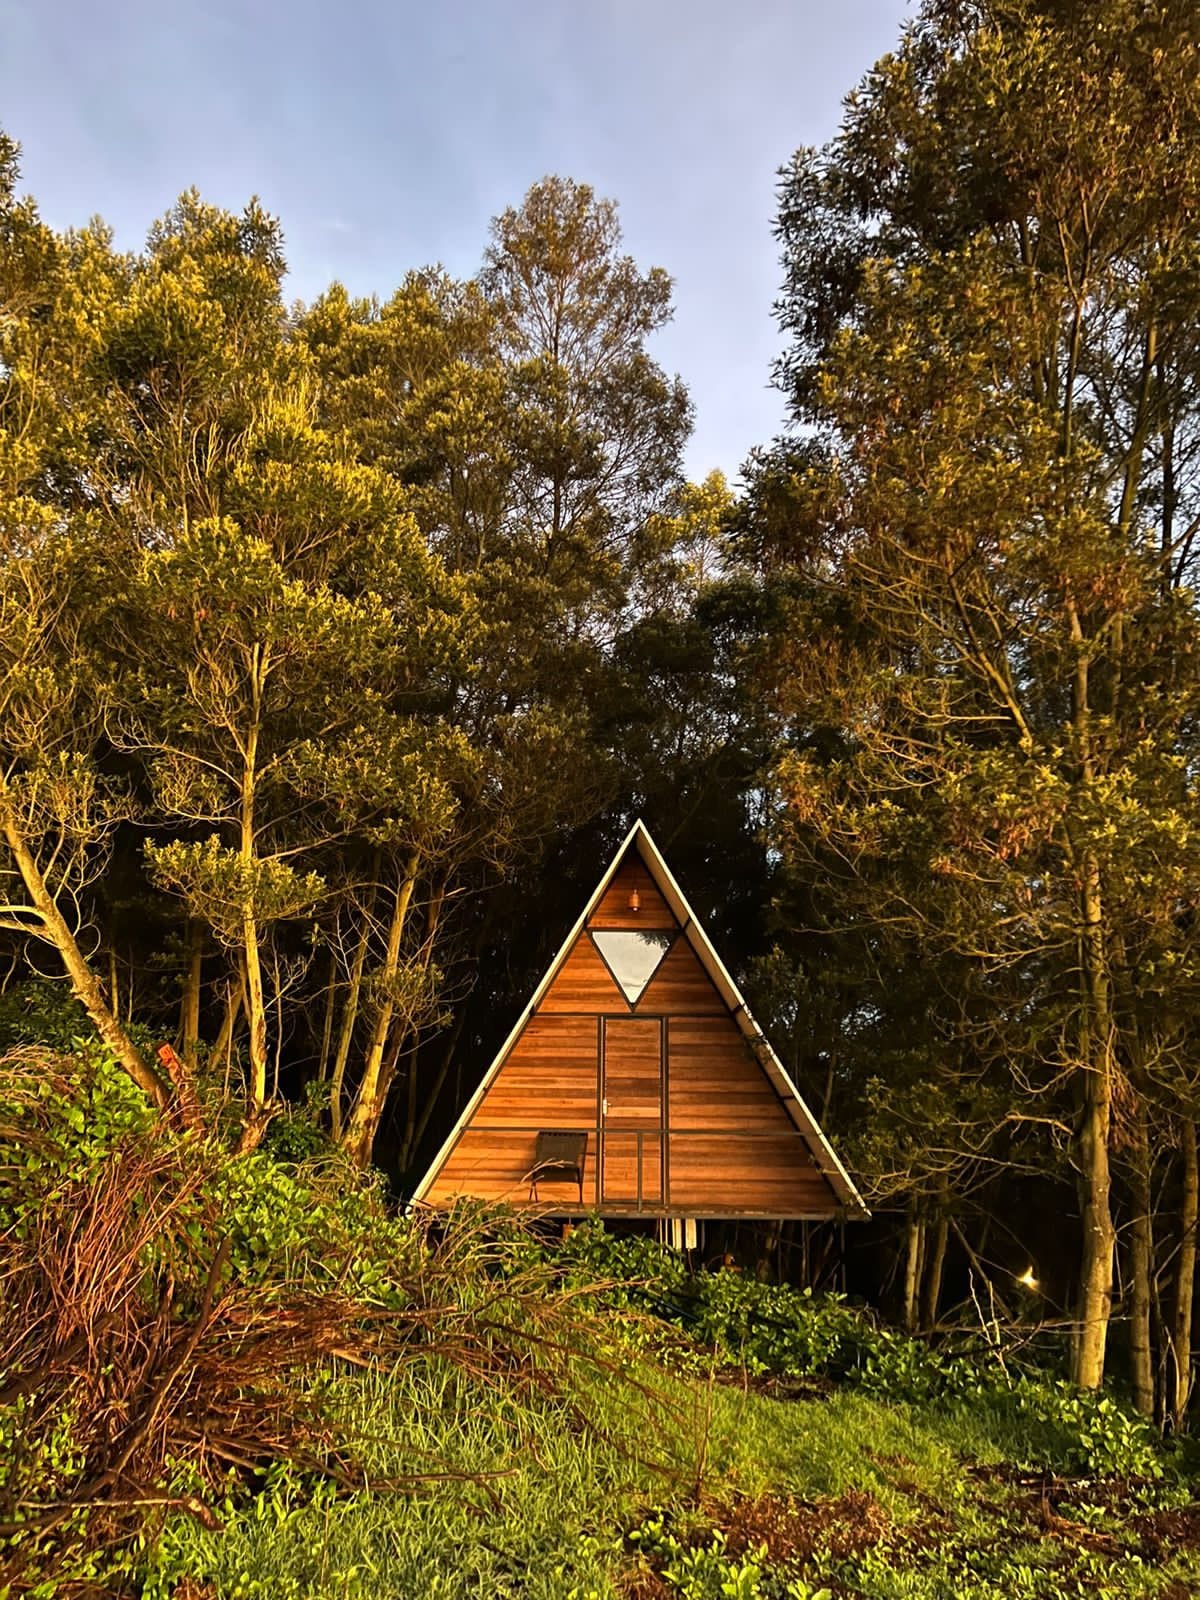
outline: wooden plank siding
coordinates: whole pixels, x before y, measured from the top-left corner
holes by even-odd
[[[529,1173],[533,1165],[538,1127],[589,1129],[589,1142],[585,1165],[585,1202],[595,1203],[599,1080],[599,1016],[550,1014],[533,1015],[481,1099],[469,1126],[449,1155],[429,1192],[430,1201],[441,1203],[459,1193],[485,1199],[518,1203],[529,1200]],[[577,1185],[555,1181],[539,1185],[540,1200],[578,1199]],[[621,998],[605,968],[604,977],[610,988]]]
[[[531,1198],[529,1176],[535,1157],[536,1129],[512,1130],[472,1125],[464,1131],[428,1192],[431,1203],[444,1204],[461,1195],[511,1204],[526,1204]],[[544,1203],[563,1203],[578,1211],[578,1188],[576,1184],[556,1181],[539,1184],[539,1199]],[[584,1206],[596,1203],[594,1139],[590,1139],[585,1173]]]
[[[481,1101],[472,1121],[473,1126],[529,1126],[535,1121],[548,1128],[592,1127],[596,1124],[599,1094],[598,1077],[599,1018],[595,1016],[563,1015],[540,1013],[532,1017]]]
[[[641,860],[627,858],[616,874],[587,923],[589,928],[614,929],[675,930],[679,924]],[[636,888],[640,905],[636,912],[629,908],[630,895]]]
[[[756,1133],[790,1134],[796,1132],[787,1113],[728,1012],[719,1016],[671,1016],[668,1037],[668,1126],[702,1131],[737,1128]]]
[[[689,1135],[669,1134],[669,1167],[670,1201],[673,1210],[686,1215],[717,1216],[731,1210],[766,1216],[801,1216],[828,1213],[832,1206],[829,1184],[813,1164],[797,1158],[797,1137],[794,1133],[754,1138],[723,1134]]]
[[[538,1014],[550,1012],[603,1014],[609,1012],[628,1013],[630,1008],[621,989],[586,933],[580,934],[547,994],[543,997]]]
[[[639,1000],[636,1008],[639,1012],[686,1016],[698,1013],[711,1013],[729,1017],[727,1007],[685,937],[680,937],[670,949]]]
[[[422,1195],[433,1204],[444,1204],[459,1194],[523,1205],[531,1203],[530,1180],[538,1129],[575,1129],[588,1133],[582,1208],[613,1215],[797,1217],[833,1215],[840,1202],[731,1011],[640,857],[631,849],[614,874],[448,1152]],[[590,939],[596,928],[676,933],[675,941],[633,1007]],[[539,1183],[538,1205],[559,1215],[581,1210],[577,1184],[556,1181]],[[640,909],[630,911],[629,896],[636,887]]]

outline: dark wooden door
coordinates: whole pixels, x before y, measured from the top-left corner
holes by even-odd
[[[663,1129],[664,1089],[663,1023],[660,1018],[625,1017],[606,1017],[602,1024],[601,1203],[633,1208],[662,1201],[664,1148]]]

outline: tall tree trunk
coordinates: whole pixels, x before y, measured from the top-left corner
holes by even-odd
[[[1197,1221],[1200,1214],[1200,1178],[1198,1174],[1197,1135],[1196,1124],[1188,1117],[1180,1118],[1180,1144],[1182,1159],[1180,1218],[1181,1233],[1176,1276],[1176,1291],[1171,1337],[1173,1360],[1171,1415],[1176,1432],[1182,1428],[1191,1391],[1192,1341],[1192,1321],[1197,1249]]]
[[[425,1111],[419,1115],[419,1067],[421,1059],[418,1035],[413,1042],[410,1058],[406,1117],[402,1150],[402,1167],[407,1172],[426,1126],[433,1102],[441,1093],[451,1055],[444,1054],[441,1068],[426,1100]],[[426,912],[426,925],[421,957],[422,964],[426,970],[430,968],[436,946],[436,937],[446,896],[446,880],[441,880],[431,892]],[[461,1006],[451,1032],[450,1051],[460,1034],[465,1013]]]
[[[933,1244],[925,1275],[922,1317],[922,1327],[928,1331],[936,1327],[939,1313],[944,1267],[949,1231],[949,1218],[944,1205],[939,1211],[933,1234]]]
[[[1082,1215],[1082,1248],[1075,1381],[1083,1388],[1098,1388],[1103,1382],[1113,1280],[1114,1231],[1110,1209],[1111,1182],[1108,1155],[1108,1141],[1111,1116],[1111,1082],[1106,1072],[1093,1068],[1085,1071],[1083,1111],[1078,1149],[1081,1168]]]
[[[361,1166],[370,1162],[375,1137],[383,1111],[387,1088],[383,1072],[384,1058],[395,1007],[390,987],[398,972],[401,946],[408,910],[415,887],[419,862],[419,854],[414,851],[409,858],[397,886],[382,972],[383,990],[358,1092],[342,1138],[342,1145]]]
[[[210,1062],[215,1065],[231,1053],[234,1031],[243,1006],[243,990],[240,978],[236,983],[230,982],[225,1011],[210,1057]]]
[[[262,972],[259,929],[253,899],[247,899],[243,906],[242,935],[245,967],[250,1081],[250,1120],[258,1119],[266,1100],[267,1060],[267,1030],[265,996]],[[267,664],[261,646],[255,645],[252,651],[252,722],[247,737],[243,761],[239,853],[241,859],[249,868],[255,860],[255,818],[258,733],[261,708],[261,692]]]
[[[341,1142],[344,1130],[344,1082],[359,1011],[363,976],[371,938],[371,920],[380,868],[380,859],[377,853],[373,863],[370,897],[363,911],[360,933],[352,964],[349,987],[342,1014],[332,1076],[330,1101],[331,1115],[331,1136],[337,1144]]]
[[[1082,1070],[1082,1099],[1075,1154],[1081,1197],[1082,1243],[1074,1380],[1083,1388],[1099,1388],[1103,1381],[1113,1282],[1115,1231],[1112,1219],[1109,1150],[1113,1085],[1116,1071],[1115,1029],[1108,963],[1108,937],[1099,860],[1093,850],[1084,846],[1076,855],[1073,838],[1067,839],[1079,873],[1080,1066]],[[1072,730],[1081,788],[1086,795],[1097,777],[1091,736],[1090,650],[1073,597],[1066,606],[1068,629],[1075,662],[1072,690]],[[1070,452],[1070,407],[1075,351],[1064,406],[1064,455]]]
[[[904,1328],[910,1332],[916,1332],[918,1315],[918,1298],[924,1229],[923,1223],[918,1219],[915,1202],[910,1202],[906,1232],[906,1260],[904,1306]]]
[[[160,1078],[146,1063],[113,1009],[106,1002],[101,985],[92,971],[45,881],[16,819],[5,806],[0,812],[0,826],[31,903],[42,925],[47,941],[54,946],[63,964],[73,991],[114,1057],[138,1086],[158,1108],[166,1107],[168,1094]]]
[[[199,1039],[204,944],[203,939],[203,925],[197,918],[188,918],[188,961],[181,998],[179,1029],[181,1056],[186,1066],[194,1073],[197,1063],[197,1050]]]
[[[248,910],[243,919],[243,937],[246,973],[248,1038],[248,1050],[250,1073],[250,1112],[253,1117],[260,1112],[266,1100],[267,1058],[267,1031],[265,997],[256,917]]]
[[[1082,1040],[1082,1104],[1076,1154],[1081,1189],[1082,1245],[1075,1380],[1083,1388],[1097,1388],[1103,1383],[1108,1329],[1111,1313],[1115,1232],[1111,1212],[1111,1177],[1109,1151],[1113,1084],[1115,1073],[1113,1021],[1108,978],[1099,865],[1091,851],[1083,853],[1081,903],[1082,925],[1081,950],[1084,982]]]
[[[1153,1262],[1150,1155],[1145,1101],[1139,1096],[1134,1125],[1134,1147],[1130,1183],[1131,1216],[1129,1261],[1131,1286],[1130,1307],[1130,1375],[1135,1407],[1141,1414],[1154,1415],[1155,1404],[1151,1325]]]
[[[336,954],[331,946],[321,1040],[318,1061],[318,1081],[324,1084],[329,1074],[334,1019],[336,1008],[337,978],[337,965]]]

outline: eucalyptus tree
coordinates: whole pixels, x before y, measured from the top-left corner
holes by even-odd
[[[969,961],[995,989],[995,1005],[972,1021],[976,1046],[1012,1075],[1012,1111],[1062,1140],[1078,1178],[1081,1220],[1076,1377],[1090,1387],[1102,1381],[1113,1284],[1114,1226],[1110,1153],[1122,1123],[1146,1098],[1165,1097],[1187,1155],[1195,1121],[1192,1030],[1148,1001],[1146,956],[1191,993],[1200,841],[1194,819],[1197,620],[1191,592],[1199,527],[1200,23],[1191,4],[1106,0],[1101,4],[928,0],[898,46],[850,97],[840,134],[823,150],[801,152],[782,177],[780,227],[787,278],[780,314],[792,341],[779,372],[807,436],[762,459],[744,544],[762,564],[794,573],[792,625],[775,661],[795,737],[778,766],[779,838],[795,858],[836,860],[845,905],[911,955]],[[801,734],[824,723],[823,743]]]

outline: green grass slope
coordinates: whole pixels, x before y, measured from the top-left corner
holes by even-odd
[[[940,1411],[843,1389],[818,1400],[781,1400],[729,1381],[681,1379],[642,1365],[639,1376],[659,1383],[657,1397],[612,1381],[605,1401],[612,1438],[580,1432],[554,1406],[515,1409],[448,1374],[349,1376],[336,1397],[381,1483],[424,1466],[431,1476],[404,1489],[363,1487],[349,1493],[278,1471],[251,1497],[233,1495],[219,1531],[182,1516],[169,1523],[154,1552],[147,1595],[212,1594],[227,1597],[526,1597],[530,1600],[603,1600],[616,1596],[681,1597],[685,1600],[830,1595],[998,1600],[1023,1597],[1163,1595],[1175,1600],[1200,1593],[1200,1515],[1181,1476],[1147,1479],[1059,1472],[1044,1462],[1039,1425],[1032,1425],[1023,1450],[1009,1418],[965,1408]]]

